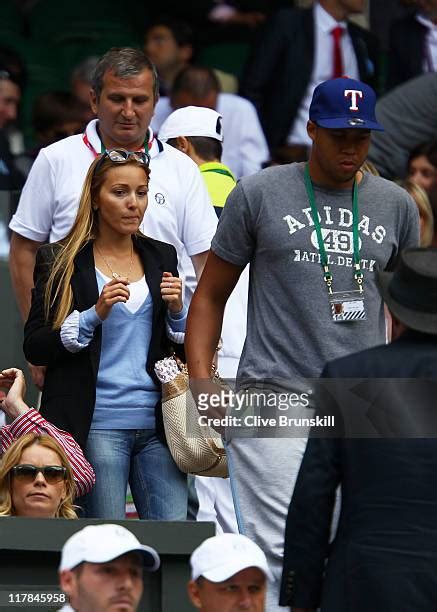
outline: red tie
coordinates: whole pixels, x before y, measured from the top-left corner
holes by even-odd
[[[337,78],[343,76],[343,65],[341,49],[341,38],[344,32],[344,28],[340,26],[336,26],[331,32],[333,39],[333,78]]]

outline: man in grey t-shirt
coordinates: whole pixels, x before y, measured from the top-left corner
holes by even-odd
[[[219,335],[224,306],[244,266],[251,262],[247,335],[238,373],[238,388],[284,389],[295,392],[302,401],[288,407],[287,416],[302,415],[311,404],[309,385],[304,379],[318,376],[327,361],[384,342],[386,338],[384,311],[375,283],[375,271],[393,268],[401,249],[419,244],[418,215],[414,203],[405,191],[386,180],[358,171],[367,156],[371,130],[382,130],[374,115],[375,95],[372,89],[359,81],[341,78],[324,82],[314,90],[307,130],[313,144],[308,166],[295,164],[272,168],[241,180],[228,199],[214,239],[205,274],[192,301],[187,327],[186,344],[190,376],[194,379],[207,379]],[[276,583],[268,595],[267,608],[270,612],[278,610],[278,592],[282,561],[283,535],[286,513],[306,442],[306,432],[275,430],[276,438],[239,436],[236,427],[227,447],[239,529],[258,543],[267,555]],[[260,436],[272,435],[264,430]]]

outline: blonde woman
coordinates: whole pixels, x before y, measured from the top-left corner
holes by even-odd
[[[26,385],[23,372],[17,368],[9,368],[0,372],[0,409],[11,419],[11,424],[3,426],[0,430],[0,457],[19,438],[29,433],[35,433],[52,437],[61,445],[71,466],[76,487],[76,495],[80,496],[85,494],[91,490],[95,480],[94,472],[91,466],[86,460],[80,447],[70,434],[57,428],[43,418],[40,413],[26,404],[24,400],[26,389]],[[6,394],[3,389],[7,390]]]
[[[14,516],[40,518],[63,518],[72,519],[77,518],[73,505],[73,501],[75,494],[75,484],[72,471],[67,456],[58,442],[50,436],[30,433],[14,442],[2,457],[0,472],[0,516]]]
[[[56,425],[71,432],[82,446],[96,473],[96,485],[86,502],[87,516],[109,519],[124,519],[126,487],[129,480],[139,518],[162,520],[182,520],[186,518],[187,497],[186,476],[179,471],[166,445],[162,423],[160,386],[153,369],[156,361],[169,354],[174,340],[183,342],[186,314],[182,301],[182,282],[177,276],[177,256],[173,246],[143,236],[139,230],[146,209],[149,173],[147,154],[117,150],[108,150],[91,165],[85,181],[75,225],[63,241],[40,248],[37,256],[32,306],[25,330],[24,348],[27,359],[35,364],[47,366],[42,402],[43,415]]]
[[[433,240],[434,230],[434,218],[428,194],[420,185],[412,180],[408,179],[401,183],[401,184],[411,196],[415,202],[419,211],[420,225],[420,247],[430,247]]]

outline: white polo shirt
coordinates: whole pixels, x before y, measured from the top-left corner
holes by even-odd
[[[207,191],[197,166],[190,158],[172,147],[154,140],[149,152],[151,159],[151,171],[148,204],[141,229],[148,236],[174,245],[180,262],[185,249],[189,257],[208,250],[217,225],[217,217],[210,203]],[[53,242],[64,238],[71,228],[76,216],[83,184],[88,169],[95,157],[94,153],[85,143],[82,135],[75,135],[57,142],[41,150],[33,165],[21,195],[18,208],[9,225],[11,229],[22,236],[38,242]],[[90,143],[96,152],[101,152],[101,142],[96,130],[97,120],[93,120],[87,125],[86,134]]]

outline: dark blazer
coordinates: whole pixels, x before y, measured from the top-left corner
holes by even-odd
[[[423,73],[423,64],[425,56],[425,49],[427,28],[423,24],[419,23],[413,14],[398,20],[393,23],[390,30],[389,41],[389,66],[387,80],[387,88],[391,89]]]
[[[315,609],[320,606],[322,612],[428,612],[435,609],[437,598],[437,403],[437,336],[409,332],[393,343],[364,351],[333,362],[325,368],[324,376],[334,379],[367,379],[360,382],[343,380],[353,391],[344,395],[339,407],[344,416],[333,438],[312,430],[293,494],[287,519],[281,597],[281,605]],[[335,540],[329,545],[329,534],[336,489],[341,484],[341,512]],[[340,381],[332,381],[329,398],[341,399]],[[332,399],[327,400],[327,409],[323,410],[325,393],[320,399],[323,412],[331,412]],[[361,411],[367,418],[360,423]]]
[[[267,24],[253,50],[241,80],[240,94],[253,102],[257,109],[270,147],[274,148],[284,144],[294,121],[310,80],[314,58],[314,26],[313,9],[299,9],[294,8],[278,11]],[[378,53],[376,39],[368,32],[355,24],[349,23],[348,30],[356,55],[361,80],[375,87],[377,80],[377,71]]]
[[[101,345],[101,325],[97,326],[93,338],[88,347],[76,353],[69,352],[62,344],[59,330],[52,330],[51,319],[46,323],[44,313],[44,289],[57,249],[57,243],[50,245],[45,245],[38,250],[34,275],[35,287],[32,292],[32,304],[24,333],[24,350],[26,358],[33,364],[48,366],[41,401],[41,412],[44,417],[58,427],[70,432],[84,449],[94,410]],[[135,247],[141,258],[153,302],[153,313],[152,334],[146,368],[150,376],[159,384],[154,372],[154,363],[171,353],[171,344],[167,338],[165,321],[167,306],[161,297],[160,284],[163,271],[168,271],[178,276],[176,251],[171,245],[145,237],[134,237]],[[71,283],[73,294],[73,310],[83,311],[95,305],[99,296],[93,255],[92,240],[76,255]],[[160,401],[155,408],[157,434],[164,440],[161,407]]]

